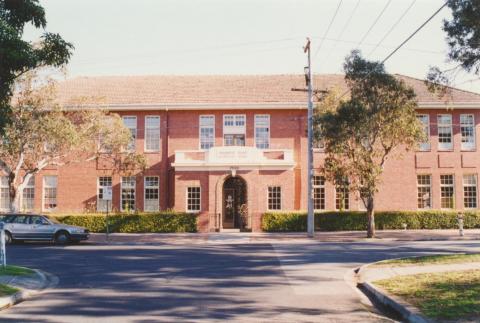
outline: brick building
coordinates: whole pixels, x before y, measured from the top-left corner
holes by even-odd
[[[245,228],[259,231],[261,215],[268,210],[306,210],[306,165],[307,149],[306,126],[306,93],[290,91],[304,86],[304,75],[278,75],[273,76],[156,76],[134,77],[82,77],[63,82],[59,88],[59,100],[67,110],[78,97],[98,97],[104,101],[110,111],[120,114],[134,136],[132,147],[145,155],[148,161],[148,170],[136,176],[121,176],[94,161],[44,171],[33,179],[24,192],[24,209],[45,212],[83,212],[87,210],[105,211],[106,206],[101,196],[105,187],[113,187],[113,209],[122,210],[154,211],[168,209],[198,213],[200,231]],[[422,144],[419,151],[405,153],[401,159],[391,159],[387,163],[376,205],[379,210],[455,209],[478,208],[477,176],[480,166],[476,137],[480,115],[480,94],[453,89],[447,102],[428,92],[422,80],[397,75],[416,90],[419,104],[418,115],[429,135],[429,141]],[[317,175],[314,179],[314,205],[317,210],[333,210],[337,209],[364,210],[361,201],[348,191],[348,186],[336,187]],[[342,75],[319,75],[314,78],[315,88],[345,88]],[[2,178],[1,185],[0,208],[8,208],[8,193]],[[316,149],[314,156],[314,167],[321,165],[323,157],[322,149]]]

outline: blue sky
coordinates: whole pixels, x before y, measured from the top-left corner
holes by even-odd
[[[343,0],[339,8],[339,0],[91,0],[40,0],[45,8],[48,22],[47,30],[60,33],[67,40],[73,42],[76,48],[71,62],[68,67],[68,78],[82,75],[203,74],[271,74],[302,73],[305,59],[302,49],[306,36],[311,36],[314,55],[313,70],[317,73],[341,73],[343,58],[354,48],[360,48],[370,59],[381,60],[442,5],[443,0],[361,0],[357,7],[357,0]],[[446,8],[386,64],[388,71],[423,78],[431,64],[445,68],[453,65],[446,63],[446,48],[445,35],[441,28],[442,19],[448,17],[450,9]],[[480,82],[467,82],[476,76],[460,73],[455,82],[462,88],[480,92]],[[379,42],[412,3],[411,8],[383,42]],[[34,40],[39,36],[39,32],[27,27],[26,38]],[[332,23],[332,18],[338,7],[338,13]],[[382,11],[377,23],[371,28]]]

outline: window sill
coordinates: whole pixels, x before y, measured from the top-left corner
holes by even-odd
[[[461,149],[460,152],[476,152],[476,149]]]
[[[147,154],[157,154],[161,152],[160,150],[144,150],[144,153]]]

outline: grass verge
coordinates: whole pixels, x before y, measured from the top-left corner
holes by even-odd
[[[393,266],[429,265],[444,264],[466,263],[473,262],[480,262],[480,254],[453,254],[449,255],[437,255],[407,258],[387,260],[376,263],[372,266],[376,267]]]
[[[17,276],[30,275],[34,273],[34,271],[30,269],[22,267],[14,266],[9,266],[8,264],[5,268],[1,267],[0,268],[0,275],[6,275]]]
[[[7,296],[15,293],[20,290],[18,289],[4,284],[0,284],[0,297],[5,296]]]
[[[411,304],[419,308],[424,315],[431,318],[443,320],[476,320],[480,319],[480,270],[463,271],[422,274],[402,276],[384,280],[376,281],[373,283],[394,295],[401,297]]]

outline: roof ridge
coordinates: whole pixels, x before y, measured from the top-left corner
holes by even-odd
[[[393,74],[396,75],[412,79],[418,81],[422,82],[426,82],[434,84],[440,85],[440,84],[426,80],[411,76],[397,73]],[[445,86],[448,88],[454,90],[463,92],[480,96],[480,93],[463,89],[460,88],[447,85]]]

